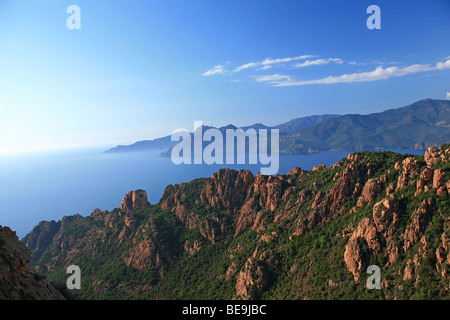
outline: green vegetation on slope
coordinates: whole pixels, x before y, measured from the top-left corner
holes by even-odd
[[[82,270],[82,288],[79,294],[86,299],[388,299],[449,299],[450,243],[450,199],[448,194],[449,144],[436,151],[433,158],[385,152],[359,152],[351,155],[330,168],[299,172],[273,178],[257,177],[245,187],[244,173],[225,170],[208,179],[199,179],[167,189],[160,203],[128,213],[115,208],[112,212],[97,212],[88,217],[72,219],[53,236],[51,243],[31,265],[46,273],[51,281],[63,281],[68,277],[64,269],[71,264],[77,264]],[[382,290],[369,290],[365,286],[367,266],[375,264],[381,268]],[[376,247],[365,235],[357,237],[357,230],[361,230],[365,218],[376,227]],[[426,168],[433,170],[433,177],[419,193],[418,182]],[[393,202],[395,207],[382,209],[386,216],[377,220],[375,207],[388,200]],[[343,258],[346,254],[361,267],[352,271],[361,277],[356,282],[348,261]],[[351,238],[355,239],[356,250],[350,251]],[[442,175],[437,188],[435,180]],[[23,240],[32,238],[32,233]]]

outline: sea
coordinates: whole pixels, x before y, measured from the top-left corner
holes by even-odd
[[[222,164],[185,164],[175,165],[169,157],[160,157],[162,150],[124,153],[104,153],[105,148],[90,148],[73,150],[32,153],[0,156],[0,225],[10,227],[21,239],[41,221],[61,220],[65,216],[77,214],[88,217],[94,209],[109,210],[120,207],[121,201],[127,192],[137,189],[146,189],[150,203],[154,204],[158,203],[167,185],[187,182],[197,178],[209,177],[221,168],[242,169],[251,170],[255,175],[260,172],[262,164]],[[280,155],[279,174],[287,174],[294,167],[300,167],[305,170],[312,170],[313,166],[324,164],[328,167],[355,151],[349,150],[341,150],[309,154],[289,155]],[[423,150],[391,150],[399,153],[424,154]]]

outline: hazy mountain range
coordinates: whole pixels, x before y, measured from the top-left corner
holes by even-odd
[[[425,149],[433,145],[440,145],[450,140],[450,100],[441,100],[425,99],[403,107],[365,115],[355,114],[338,115],[332,114],[316,115],[294,119],[282,124],[270,127],[260,123],[240,128],[244,130],[252,128],[258,132],[259,129],[279,129],[280,137],[280,153],[293,154],[319,152],[331,150],[359,150],[382,149]],[[104,152],[110,153],[131,152],[164,149],[168,151],[179,142],[171,141],[171,135],[151,140],[143,140],[130,145],[120,145]],[[236,129],[238,127],[230,125],[218,129],[223,132],[228,128]],[[203,129],[212,128],[204,125]]]

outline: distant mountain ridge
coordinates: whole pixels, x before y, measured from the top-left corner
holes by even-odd
[[[298,118],[294,119],[282,124],[272,127],[274,129],[279,129],[280,134],[287,134],[311,127],[324,121],[333,118],[340,116],[336,114],[325,114],[323,115],[316,115]]]
[[[331,150],[361,150],[384,149],[426,149],[433,145],[438,145],[448,142],[450,135],[450,101],[444,100],[424,99],[407,106],[366,115],[354,114],[339,115],[333,114],[316,115],[294,119],[282,124],[271,127],[259,123],[249,126],[241,127],[244,131],[254,128],[257,132],[261,129],[278,129],[280,133],[280,153],[293,154],[320,152]],[[140,141],[127,146],[120,145],[104,152],[110,153],[129,152],[152,150],[166,150],[162,155],[167,155],[178,141],[171,141],[171,135],[156,139]],[[224,132],[228,128],[237,128],[231,124],[217,129]],[[213,128],[205,126],[203,128]]]
[[[280,138],[280,148],[286,153],[294,154],[306,152],[314,152],[338,149],[356,150],[373,149],[426,149],[434,144],[442,144],[447,142],[450,131],[450,100],[440,100],[424,99],[404,107],[366,115],[360,115],[350,114],[332,118],[310,127]]]
[[[325,114],[327,115],[316,115],[303,117],[294,119],[282,124],[273,127],[267,126],[261,123],[256,123],[249,126],[239,127],[246,132],[249,129],[254,129],[257,131],[261,129],[279,129],[281,134],[286,134],[295,132],[299,130],[304,129],[317,124],[323,121],[339,115]],[[167,149],[162,153],[163,157],[170,153],[171,149],[179,142],[175,141],[171,141],[171,136],[170,135],[151,140],[145,140],[139,141],[130,145],[119,145],[104,152],[107,153],[113,153],[134,152],[156,150]],[[226,129],[239,129],[230,123],[229,125],[218,128],[224,134]],[[203,131],[209,128],[214,128],[216,127],[202,125]]]

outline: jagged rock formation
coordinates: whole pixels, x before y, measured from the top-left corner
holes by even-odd
[[[122,202],[120,209],[124,211],[131,211],[137,209],[141,209],[146,207],[150,205],[150,204],[147,198],[147,192],[144,190],[140,189],[138,190],[134,190],[127,193],[123,199]]]
[[[57,289],[47,281],[46,277],[32,271],[26,266],[31,260],[31,252],[17,237],[15,233],[10,228],[0,226],[0,300],[66,300]]]
[[[89,217],[64,217],[60,222],[41,222],[24,240],[33,252],[35,269],[54,276],[58,268],[70,264],[77,264],[86,269],[84,298],[192,298],[247,299],[270,298],[358,298],[364,285],[366,268],[371,264],[377,264],[383,271],[383,291],[374,297],[387,299],[427,297],[449,298],[448,282],[450,262],[450,208],[448,175],[450,147],[445,145],[440,148],[431,148],[422,156],[402,155],[390,152],[364,152],[351,154],[329,168],[318,166],[310,172],[295,167],[289,174],[273,176],[253,175],[250,171],[222,169],[208,178],[167,186],[158,204],[150,205],[143,190],[129,192],[123,200],[121,207],[110,212],[96,209]]]

